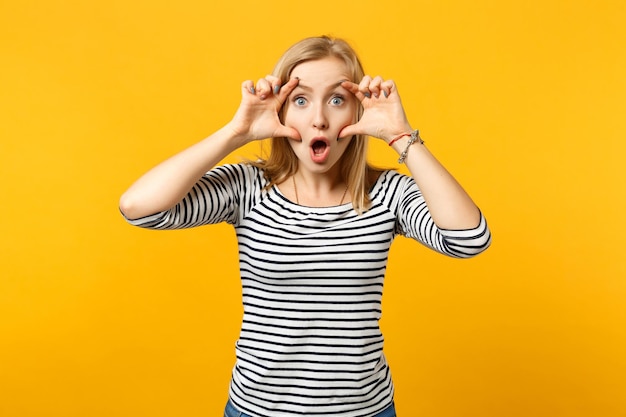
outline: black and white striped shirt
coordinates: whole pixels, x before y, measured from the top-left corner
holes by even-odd
[[[234,164],[217,167],[205,175],[179,204],[170,210],[130,222],[138,226],[159,229],[185,228],[226,221],[235,227],[238,240],[244,311],[241,333],[236,348],[237,358],[230,387],[230,399],[239,410],[256,417],[323,416],[366,417],[374,415],[392,403],[394,387],[383,351],[383,337],[379,328],[383,284],[390,245],[397,234],[413,238],[435,250],[452,257],[469,257],[484,251],[490,244],[490,233],[482,214],[479,226],[470,230],[440,230],[434,223],[419,189],[411,177],[390,170],[382,173],[370,191],[372,206],[360,216],[354,211],[351,204],[321,208],[300,206],[286,199],[276,186],[265,190],[266,181],[260,169],[243,164]]]

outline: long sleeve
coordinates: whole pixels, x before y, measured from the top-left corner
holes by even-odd
[[[130,224],[145,228],[162,230],[187,228],[223,222],[236,225],[254,203],[261,196],[264,180],[259,170],[243,164],[234,164],[217,167],[208,172],[198,181],[181,201],[168,210],[134,220],[126,219]]]
[[[390,183],[398,183],[393,187],[395,191],[392,205],[395,209],[397,224],[396,233],[414,239],[448,256],[460,258],[467,258],[477,255],[487,249],[491,242],[491,233],[485,218],[481,212],[479,224],[474,228],[462,230],[451,230],[439,228],[431,216],[427,204],[414,180],[410,177],[395,173],[390,177]]]

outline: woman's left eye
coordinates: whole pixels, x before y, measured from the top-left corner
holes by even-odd
[[[331,99],[331,104],[335,105],[339,105],[343,103],[344,101],[343,97],[337,96],[336,96]]]

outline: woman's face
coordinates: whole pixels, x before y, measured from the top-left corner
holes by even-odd
[[[293,69],[290,78],[299,78],[299,84],[292,92],[285,103],[284,112],[284,124],[298,131],[301,135],[302,141],[290,139],[289,142],[299,160],[299,169],[304,169],[314,173],[325,173],[335,166],[345,151],[352,138],[338,138],[338,134],[343,128],[356,122],[357,108],[357,98],[339,84],[343,81],[352,79],[345,63],[340,59],[332,57],[300,63]]]

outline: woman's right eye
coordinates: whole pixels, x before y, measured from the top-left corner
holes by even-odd
[[[297,97],[293,100],[294,102],[294,104],[298,106],[302,106],[306,104],[306,99],[302,97]]]

